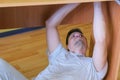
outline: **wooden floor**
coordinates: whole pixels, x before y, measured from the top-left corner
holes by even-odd
[[[42,30],[36,30],[15,35],[3,38],[0,38],[0,57],[4,59],[10,63],[12,65],[24,75],[28,78],[31,79],[33,77],[37,76],[37,74],[43,70],[48,64],[48,62],[46,52],[47,47],[46,42],[46,38],[45,29],[40,29]],[[90,44],[91,36],[91,26],[93,25],[89,24],[83,25],[79,24],[77,25],[63,25],[58,28],[59,29],[60,37],[61,35],[61,40],[64,46],[65,46],[65,38],[68,31],[69,30],[72,28],[76,27],[81,28],[81,29],[87,38],[88,39],[88,43]],[[89,49],[87,52],[87,56],[89,56]]]

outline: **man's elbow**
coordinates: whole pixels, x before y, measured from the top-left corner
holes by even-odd
[[[105,36],[103,37],[97,38],[95,39],[95,43],[106,43],[107,39],[107,37]]]

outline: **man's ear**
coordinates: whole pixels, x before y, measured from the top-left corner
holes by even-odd
[[[69,51],[69,49],[66,50]]]

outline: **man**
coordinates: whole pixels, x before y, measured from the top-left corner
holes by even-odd
[[[48,48],[49,64],[47,68],[38,75],[35,79],[36,80],[102,80],[104,77],[107,71],[107,54],[106,35],[106,28],[104,19],[101,7],[101,3],[97,2],[99,3],[94,3],[94,18],[93,33],[94,31],[95,44],[92,58],[86,57],[85,58],[85,54],[87,49],[87,43],[86,39],[83,34],[79,29],[74,29],[69,32],[67,37],[66,40],[67,49],[63,48],[59,38],[59,33],[58,35],[57,27],[67,14],[69,13],[79,5],[80,4],[70,4],[66,5],[59,10],[51,17],[46,21],[47,40]],[[19,72],[5,61],[2,59],[0,59],[0,80],[29,80],[25,77]]]
[[[101,4],[100,2],[96,2],[95,4],[94,2],[94,21],[93,28],[95,43],[94,47],[93,54],[92,58],[86,57],[85,58],[85,54],[87,49],[87,43],[86,39],[80,29],[74,29],[69,32],[66,40],[67,48],[68,49],[63,48],[60,40],[58,30],[57,32],[57,27],[68,13],[69,13],[79,5],[81,4],[69,4],[64,6],[60,9],[47,20],[46,23],[47,40],[48,48],[49,64],[47,68],[38,75],[35,80],[102,80],[104,77],[107,71],[107,53],[106,34],[106,29],[105,22],[102,11]]]

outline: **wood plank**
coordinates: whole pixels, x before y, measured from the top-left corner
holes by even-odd
[[[101,1],[114,1],[112,0],[0,0],[0,7],[10,7],[23,6],[31,6],[36,5],[34,6],[39,5],[47,5],[56,4],[60,4],[73,3],[87,2]]]
[[[109,61],[109,69],[107,78],[104,80],[117,80],[120,75],[118,74],[120,62],[120,21],[119,23],[120,19],[120,13],[119,15],[120,11],[120,7],[117,3],[113,2],[111,2],[108,4],[109,10],[109,21],[110,19],[109,26],[109,30],[111,28],[112,29],[111,33],[108,34],[110,34],[110,38],[111,40],[109,44],[109,51],[108,55]]]
[[[10,28],[25,27],[29,27],[44,26],[45,24],[46,19],[47,19],[58,9],[64,5],[49,5],[47,6],[35,6],[20,7],[1,8],[0,11],[1,11],[0,18],[1,22],[0,20],[0,27],[1,29]],[[61,24],[85,24],[92,23],[93,13],[93,5],[92,3],[88,3],[86,4],[82,4],[72,12],[63,20]],[[87,14],[86,12],[87,10]]]
[[[0,18],[0,28],[2,29],[9,28],[7,29],[11,28],[15,28],[20,27],[18,28],[23,27],[33,27],[40,26],[44,26],[45,20],[48,19],[49,16],[53,14],[53,12],[61,6],[62,5],[55,5],[51,6],[31,6],[27,7],[29,6],[25,7],[27,6],[23,7],[14,7],[4,8],[0,8],[0,13],[1,11]]]

